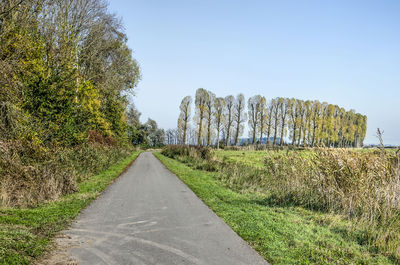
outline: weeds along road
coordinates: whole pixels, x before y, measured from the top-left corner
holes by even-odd
[[[133,165],[95,201],[82,212],[70,229],[64,232],[75,244],[66,251],[81,264],[178,264],[231,265],[240,264],[247,265],[268,264],[251,248],[201,201],[196,195],[173,174],[164,167],[152,154],[147,152],[141,154]]]

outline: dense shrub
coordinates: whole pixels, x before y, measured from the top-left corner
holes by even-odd
[[[86,144],[74,147],[56,147],[50,148],[30,143],[26,143],[15,141],[0,142],[0,206],[32,206],[45,201],[56,200],[62,195],[68,194],[77,190],[77,182],[82,180],[105,169],[114,163],[130,154],[132,150],[127,147],[109,146],[97,144]]]
[[[199,169],[209,171],[215,171],[218,169],[218,165],[217,161],[213,160],[213,151],[211,148],[198,146],[174,145],[167,145],[162,149],[161,153],[166,156],[172,158],[176,159],[189,165],[196,169]]]
[[[175,145],[167,145],[162,149],[161,153],[166,156],[171,158],[175,158],[181,156],[188,156],[193,158],[197,158],[207,160],[211,160],[213,156],[213,152],[211,148],[199,146],[176,145]]]

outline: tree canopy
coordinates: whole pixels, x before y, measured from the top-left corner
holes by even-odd
[[[352,110],[347,111],[339,106],[316,100],[302,100],[291,98],[284,98],[280,97],[267,100],[264,96],[258,95],[249,98],[247,104],[247,113],[245,109],[245,99],[243,94],[226,96],[225,98],[217,97],[210,91],[200,88],[196,92],[195,110],[196,114],[194,118],[196,125],[190,132],[190,124],[185,124],[187,132],[185,135],[192,135],[191,139],[187,139],[187,143],[202,145],[212,145],[219,146],[220,142],[230,145],[238,145],[242,136],[245,123],[247,120],[249,128],[249,141],[252,145],[265,143],[273,145],[283,145],[286,139],[288,144],[299,146],[314,146],[321,145],[333,147],[361,147],[365,138],[367,125],[367,117]],[[182,102],[187,101],[188,95]],[[185,112],[191,112],[185,108]],[[183,114],[182,109],[180,119]],[[193,138],[197,137],[197,141]]]
[[[73,0],[69,1],[57,0],[52,1],[44,0],[9,0],[0,2],[0,104],[11,106],[7,108],[2,108],[3,116],[11,115],[10,108],[20,113],[18,123],[22,123],[25,118],[38,127],[22,132],[27,137],[31,134],[40,134],[40,141],[71,145],[86,141],[90,131],[95,131],[107,137],[123,140],[127,138],[127,111],[128,102],[126,95],[134,93],[134,89],[141,77],[138,64],[127,45],[127,39],[119,19],[108,11],[107,3],[102,0]]]

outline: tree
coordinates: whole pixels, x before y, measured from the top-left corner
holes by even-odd
[[[208,95],[207,99],[205,103],[207,128],[207,146],[210,146],[211,144],[212,132],[212,128],[213,114],[214,108],[215,94],[209,91],[207,91]]]
[[[300,146],[300,144],[303,136],[303,140],[306,134],[306,120],[305,116],[308,103],[302,100],[298,100],[297,103],[298,111],[299,115],[297,121],[298,130],[298,134],[297,138],[298,138],[297,142],[297,146]],[[303,146],[305,143],[303,142]]]
[[[245,99],[243,94],[238,94],[235,101],[234,106],[234,113],[235,135],[234,145],[238,145],[239,138],[243,132],[243,124],[246,120],[246,113],[244,112],[245,106]]]
[[[325,133],[324,134],[324,142],[326,146],[331,146],[335,139],[334,132],[334,120],[335,106],[329,103],[325,111],[326,112],[324,122]]]
[[[149,118],[147,122],[144,125],[145,130],[150,144],[152,147],[157,147],[162,146],[165,141],[165,133],[163,129],[159,129],[157,124],[156,121],[153,120]]]
[[[200,146],[201,144],[202,135],[203,123],[204,118],[205,120],[206,110],[206,103],[209,99],[208,100],[209,95],[207,91],[203,88],[199,88],[196,92],[195,101],[195,113],[196,111],[195,120],[198,125],[197,135],[198,135],[197,141],[197,145]]]
[[[272,99],[269,103],[267,107],[268,112],[267,117],[267,145],[271,144],[270,143],[270,138],[272,126],[273,116],[274,111],[276,103],[275,104],[275,99]]]
[[[311,135],[311,127],[312,107],[312,102],[308,100],[304,102],[304,105],[302,109],[302,117],[301,126],[302,130],[301,131],[303,135],[303,139],[302,142],[304,146],[309,145],[310,145],[311,139],[310,135]],[[299,141],[298,145],[300,145],[300,138]]]
[[[318,140],[318,131],[316,131],[320,128],[321,124],[321,120],[320,117],[322,109],[322,106],[320,102],[316,100],[316,101],[313,102],[312,111],[312,115],[311,119],[312,125],[312,136],[311,145],[313,148],[315,144]]]
[[[175,144],[174,139],[174,134],[173,129],[167,129],[165,132],[165,142],[168,146],[169,145]]]
[[[138,128],[140,125],[140,119],[141,113],[137,110],[136,106],[132,103],[129,107],[128,109],[127,116],[127,121],[128,125],[133,126]]]
[[[289,109],[292,107],[291,102],[291,101],[285,98],[283,98],[281,103],[280,106],[280,113],[279,111],[280,117],[280,126],[281,124],[280,133],[280,146],[283,146],[284,141],[282,140],[285,138],[283,138],[286,134],[287,118]]]
[[[198,142],[196,142],[197,138],[196,131],[194,128],[189,127],[188,130],[188,141],[190,145],[194,145]]]
[[[230,140],[231,134],[231,130],[233,123],[233,117],[234,117],[233,113],[234,109],[235,99],[232,95],[228,95],[230,96],[225,97],[225,110],[226,124],[225,128],[226,136],[226,145],[229,146],[231,141]]]
[[[279,115],[281,108],[282,103],[283,105],[283,98],[277,98],[272,102],[270,102],[274,104],[273,107],[273,119],[274,129],[273,127],[274,132],[273,147],[274,145],[275,147],[277,138],[279,125],[280,123]],[[282,142],[282,139],[281,140]]]
[[[128,137],[133,145],[136,145],[143,144],[146,138],[145,133],[142,129],[141,123],[140,122],[140,118],[141,114],[136,108],[134,104],[131,104],[128,109],[127,115],[128,133]]]
[[[292,144],[293,146],[296,144],[296,140],[297,132],[299,126],[300,120],[299,121],[301,110],[301,101],[293,98],[289,100],[291,101],[289,111],[290,121],[292,140]]]
[[[245,109],[244,95],[240,94],[235,98],[231,95],[224,98],[215,98],[215,94],[203,89],[197,89],[196,94],[196,113],[195,120],[198,126],[196,130],[190,130],[190,142],[194,143],[197,136],[197,144],[210,145],[214,142],[212,138],[216,130],[217,148],[222,137],[227,146],[230,142],[233,134],[233,144],[238,145],[248,115],[248,122],[250,139],[245,144],[253,144],[262,143],[264,132],[267,137],[267,145],[271,144],[271,135],[273,138],[273,147],[280,138],[279,145],[283,145],[288,132],[292,145],[314,146],[321,145],[338,147],[355,147],[362,146],[366,131],[367,118],[353,110],[349,111],[334,105],[317,101],[307,101],[291,98],[273,98],[268,103],[264,96],[257,95],[248,99],[247,113]],[[205,138],[203,131],[207,131]],[[257,137],[259,132],[259,142]]]
[[[220,133],[224,125],[225,117],[225,112],[224,114],[225,108],[225,99],[221,97],[219,97],[215,99],[214,104],[214,124],[217,131],[217,149],[219,149],[220,137]]]
[[[187,133],[188,125],[191,113],[191,105],[192,99],[190,96],[186,96],[181,102],[180,109],[180,114],[178,120],[178,130],[182,132],[182,141],[181,139],[182,144],[186,144]]]
[[[260,136],[259,143],[262,144],[263,140],[263,134],[265,130],[266,126],[266,123],[268,116],[267,117],[266,101],[265,97],[262,96],[260,99],[259,114],[259,122],[258,120]]]
[[[16,106],[42,126],[43,130],[41,139],[45,142],[56,142],[66,145],[77,144],[86,140],[89,132],[94,130],[106,136],[111,136],[122,141],[133,133],[127,124],[127,93],[134,94],[134,89],[140,79],[139,67],[127,45],[127,39],[120,22],[118,18],[108,12],[106,3],[101,0],[73,0],[69,1],[57,0],[52,1],[38,0],[9,0],[0,2],[0,87],[0,101],[9,103]]]
[[[252,136],[252,144],[256,144],[256,134],[258,129],[260,109],[261,96],[259,94],[248,99],[248,118],[249,116],[248,123],[250,128],[250,132]]]

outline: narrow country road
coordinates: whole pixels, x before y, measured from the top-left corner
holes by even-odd
[[[70,229],[64,232],[71,240],[78,243],[68,249],[68,253],[81,264],[144,264],[175,264],[230,265],[241,264],[245,265],[268,264],[218,217],[185,185],[173,174],[168,170],[150,153],[142,153],[131,167],[95,201],[82,212]]]

